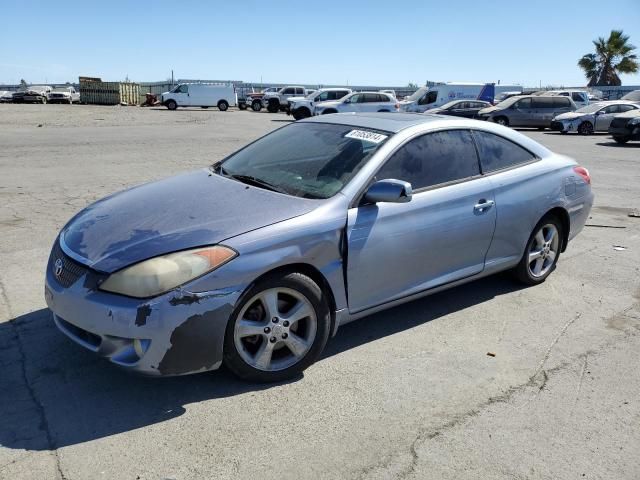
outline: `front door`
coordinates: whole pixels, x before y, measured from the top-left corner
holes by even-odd
[[[407,203],[362,204],[349,210],[347,223],[348,259],[347,272],[349,309],[353,313],[481,272],[494,233],[496,213],[494,194],[489,180],[480,175],[476,150],[470,132],[466,130],[450,130],[423,135],[410,141],[398,150],[379,171],[374,180],[394,178],[410,182],[415,190],[412,200]]]

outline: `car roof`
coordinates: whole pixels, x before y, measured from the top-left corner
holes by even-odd
[[[417,125],[445,120],[449,123],[457,121],[448,117],[437,115],[409,113],[372,112],[368,113],[356,112],[341,113],[315,116],[299,121],[299,123],[305,122],[312,123],[326,123],[366,128],[396,133],[407,128]],[[463,120],[458,120],[461,125],[469,125]]]

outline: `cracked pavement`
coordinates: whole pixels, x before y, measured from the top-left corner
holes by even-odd
[[[591,171],[596,201],[589,224],[625,228],[586,227],[561,257],[558,268],[543,285],[523,289],[506,275],[494,276],[365,318],[343,327],[329,343],[324,357],[297,381],[275,385],[254,385],[238,381],[225,371],[180,378],[153,379],[130,376],[72,343],[54,328],[43,299],[43,273],[51,244],[62,225],[83,206],[118,189],[209,164],[283,123],[283,114],[203,110],[179,110],[53,105],[4,105],[0,105],[0,396],[0,479],[170,479],[234,478],[411,479],[636,479],[640,477],[640,369],[640,219],[626,216],[629,211],[640,208],[640,142],[618,148],[605,134],[588,137],[533,131],[524,132],[555,151],[573,156]]]

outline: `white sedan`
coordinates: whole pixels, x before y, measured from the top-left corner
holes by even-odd
[[[605,102],[597,102],[581,108],[573,112],[564,113],[557,116],[552,120],[551,129],[562,133],[577,132],[583,135],[590,135],[597,131],[607,131],[614,115],[636,109],[640,109],[640,105],[629,101],[607,101]]]

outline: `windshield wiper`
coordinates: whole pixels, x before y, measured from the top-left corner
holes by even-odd
[[[252,185],[280,193],[289,194],[285,190],[266,181],[249,175],[235,174],[228,174],[228,176],[237,180],[243,183]],[[224,170],[221,171],[224,173]]]

